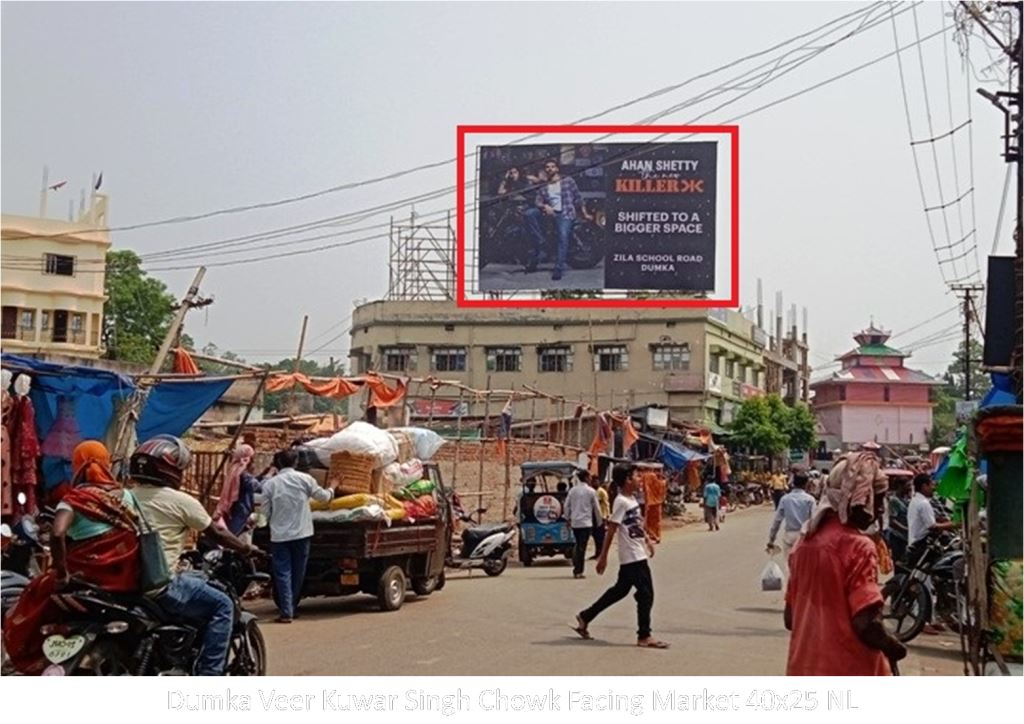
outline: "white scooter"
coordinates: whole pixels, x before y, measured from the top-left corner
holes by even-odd
[[[506,569],[516,533],[515,525],[508,522],[484,525],[478,521],[487,508],[480,508],[476,510],[477,520],[462,509],[456,497],[452,502],[452,507],[459,520],[472,525],[461,532],[461,546],[457,549],[453,540],[445,564],[447,568],[464,569],[482,568],[488,576],[498,576]]]

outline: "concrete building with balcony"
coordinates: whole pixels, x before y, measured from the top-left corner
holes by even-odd
[[[764,390],[767,335],[737,311],[718,309],[460,309],[451,301],[380,300],[358,306],[352,315],[350,369],[356,373],[372,371],[458,381],[474,389],[514,389],[526,384],[569,399],[583,400],[601,409],[628,408],[656,405],[668,408],[673,421],[701,423],[714,427],[729,424],[741,400]],[[459,403],[456,390],[441,387],[433,399],[411,398],[412,416],[452,417]],[[465,415],[482,415],[484,402],[465,398],[461,404]]]
[[[868,441],[904,446],[918,446],[926,442],[932,423],[931,388],[942,383],[924,373],[905,366],[905,359],[910,355],[887,345],[890,333],[872,325],[854,336],[858,346],[838,358],[842,369],[811,384],[814,394],[812,407],[822,429],[820,446],[822,450],[849,449]]]
[[[73,222],[52,219],[3,214],[0,223],[2,239],[2,280],[0,284],[0,300],[2,304],[2,346],[5,351],[22,354],[56,354],[89,359],[99,358],[103,350],[102,341],[106,253],[110,246],[107,224],[107,197],[94,192],[89,208]]]

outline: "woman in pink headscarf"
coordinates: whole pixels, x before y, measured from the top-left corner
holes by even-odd
[[[258,491],[259,483],[251,471],[255,451],[250,445],[242,444],[233,451],[232,459],[227,471],[217,507],[213,518],[238,537],[246,528],[255,506],[255,496]]]

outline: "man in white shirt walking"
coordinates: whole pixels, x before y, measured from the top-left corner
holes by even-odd
[[[654,598],[653,581],[648,561],[654,554],[654,545],[644,529],[644,517],[634,496],[640,482],[632,465],[619,465],[613,469],[613,489],[620,491],[612,502],[612,513],[596,570],[599,576],[606,570],[608,555],[613,540],[617,539],[620,566],[616,583],[603,594],[592,606],[577,614],[574,629],[584,640],[591,637],[587,626],[604,610],[624,598],[635,588],[638,621],[637,642],[638,647],[664,649],[669,645],[652,637],[651,614]]]
[[[279,472],[273,477],[263,483],[261,499],[262,509],[269,520],[273,577],[277,603],[280,613],[277,623],[292,623],[300,597],[309,556],[313,528],[310,499],[328,503],[333,497],[332,491],[321,487],[311,475],[294,470],[298,455],[293,449],[278,452],[273,463]]]
[[[793,476],[793,490],[783,495],[779,500],[770,530],[767,548],[769,552],[776,550],[775,542],[781,527],[782,535],[783,563],[788,569],[788,560],[791,550],[799,538],[803,525],[811,518],[817,502],[806,490],[808,482],[808,475],[804,472],[796,472]]]
[[[954,525],[951,521],[937,522],[935,512],[931,502],[935,489],[935,483],[928,473],[919,473],[913,480],[915,493],[908,506],[907,513],[908,536],[907,563],[913,566],[917,563],[924,551],[930,534],[954,529]]]
[[[590,537],[594,529],[596,521],[600,520],[600,508],[596,491],[589,484],[589,474],[585,471],[580,471],[577,481],[567,494],[564,506],[564,514],[572,530],[575,541],[575,546],[573,554],[573,576],[577,579],[584,578],[585,556]]]

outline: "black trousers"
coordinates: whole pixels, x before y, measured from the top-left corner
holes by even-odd
[[[589,527],[583,528],[574,528],[572,529],[575,540],[575,545],[573,553],[573,571],[574,575],[583,573],[587,547],[591,533],[593,529]]]
[[[605,528],[603,520],[602,523],[594,528],[593,529],[593,536],[595,544],[595,556],[599,556],[603,547],[606,529]]]
[[[774,508],[777,509],[782,498],[786,494],[786,490],[772,490],[772,497]]]
[[[580,616],[588,624],[607,608],[626,597],[631,589],[635,589],[634,597],[636,601],[638,625],[637,634],[639,640],[651,636],[651,612],[654,600],[653,582],[647,559],[620,566],[616,583],[603,594],[592,606],[581,612]]]

